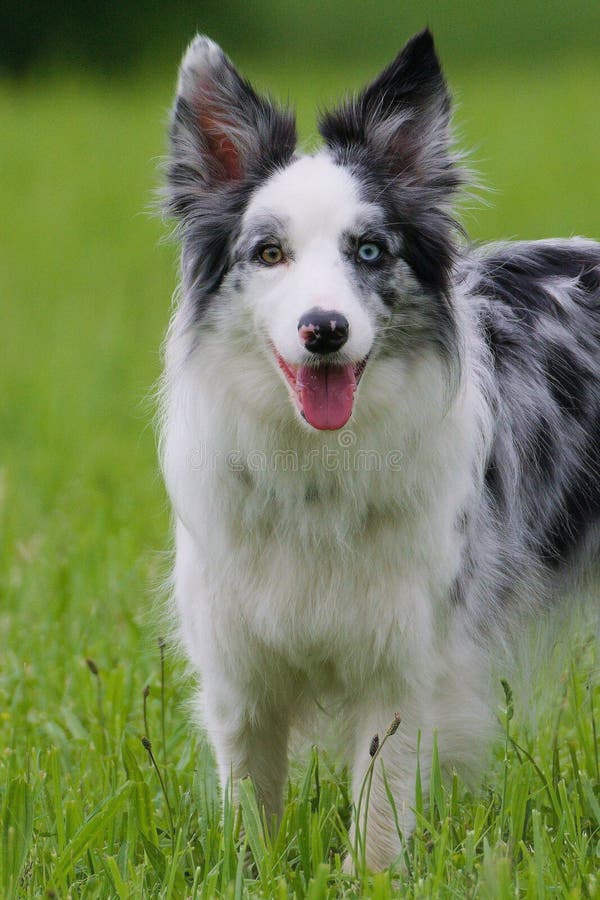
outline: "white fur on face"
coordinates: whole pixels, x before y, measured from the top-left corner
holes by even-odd
[[[374,324],[359,297],[341,248],[342,235],[349,233],[359,236],[365,221],[372,221],[377,217],[378,209],[360,200],[358,183],[348,170],[335,164],[324,153],[313,157],[303,157],[271,177],[252,197],[243,220],[242,235],[270,220],[280,222],[285,233],[276,235],[289,250],[289,260],[269,268],[257,262],[245,286],[244,301],[252,310],[259,333],[265,334],[281,356],[290,364],[301,364],[308,356],[298,337],[298,321],[302,314],[315,307],[339,312],[347,318],[350,326],[348,341],[344,347],[344,357],[350,362],[359,362],[369,354],[374,338]]]

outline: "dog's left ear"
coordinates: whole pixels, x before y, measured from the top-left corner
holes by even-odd
[[[416,184],[446,193],[454,191],[460,184],[460,175],[452,167],[452,160],[449,150],[450,98],[436,53],[431,32],[427,29],[411,39],[392,63],[364,91],[335,110],[324,114],[319,122],[319,129],[328,146],[344,160],[351,161],[353,154],[376,156],[390,176],[402,176],[402,184]]]
[[[183,220],[192,209],[194,216],[208,206],[213,207],[215,196],[236,188],[252,178],[264,176],[275,168],[288,162],[294,153],[296,142],[295,120],[291,112],[276,105],[253,89],[249,82],[242,78],[231,61],[216,44],[207,37],[199,35],[188,47],[180,67],[176,99],[171,122],[171,151],[167,175],[168,189],[167,193],[168,211]]]

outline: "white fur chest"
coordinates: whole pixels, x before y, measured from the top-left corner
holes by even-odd
[[[249,678],[256,660],[277,660],[310,678],[316,690],[351,691],[379,671],[419,667],[446,623],[446,594],[460,566],[461,540],[455,520],[469,488],[470,459],[456,445],[463,423],[447,416],[444,428],[431,430],[432,440],[418,446],[414,441],[414,421],[426,412],[398,408],[398,420],[378,423],[358,420],[343,432],[311,434],[293,420],[276,430],[260,418],[229,414],[233,394],[213,384],[200,391],[197,371],[187,386],[183,379],[169,405],[164,460],[166,480],[179,521],[177,536],[176,591],[184,642],[194,662],[202,668],[217,646],[239,672],[247,659]],[[380,385],[370,387],[381,404],[393,409]],[[403,428],[402,414],[413,417],[413,429]],[[369,381],[360,389],[369,392]]]

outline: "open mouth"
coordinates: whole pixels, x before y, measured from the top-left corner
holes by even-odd
[[[356,364],[334,364],[321,362],[317,365],[305,365],[295,366],[288,363],[275,351],[277,362],[289,385],[294,400],[303,418],[314,428],[320,430],[337,430],[345,425],[352,414],[356,389],[367,363],[367,357]]]

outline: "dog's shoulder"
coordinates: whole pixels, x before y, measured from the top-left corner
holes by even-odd
[[[527,542],[545,562],[556,565],[566,562],[600,518],[600,243],[578,238],[498,244],[476,249],[471,258],[471,287],[481,335],[493,375],[496,435],[486,481],[497,506],[517,495]]]
[[[482,300],[482,315],[488,327],[487,339],[495,358],[502,362],[502,353],[509,329],[514,342],[520,333],[523,342],[530,343],[532,328],[537,338],[571,334],[585,344],[588,338],[600,339],[600,243],[581,238],[491,244],[476,249],[471,258],[474,274],[474,291]]]

